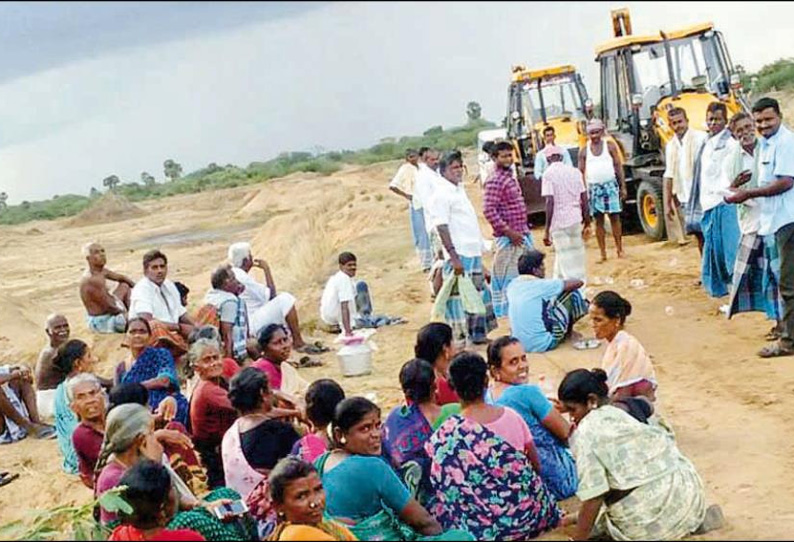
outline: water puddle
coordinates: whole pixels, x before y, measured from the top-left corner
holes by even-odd
[[[251,229],[255,225],[251,223],[243,223],[210,230],[199,229],[195,229],[165,233],[143,238],[138,241],[138,246],[155,246],[184,245],[199,242],[213,241],[227,237],[230,235]]]

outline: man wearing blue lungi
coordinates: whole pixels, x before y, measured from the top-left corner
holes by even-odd
[[[707,108],[706,119],[710,137],[704,145],[700,158],[699,170],[700,202],[703,213],[700,225],[703,233],[704,241],[701,274],[702,285],[710,296],[719,298],[729,294],[739,245],[740,233],[736,207],[725,202],[724,198],[730,187],[732,179],[728,179],[723,167],[731,151],[730,143],[734,143],[731,134],[727,129],[727,108],[723,102],[712,102]]]

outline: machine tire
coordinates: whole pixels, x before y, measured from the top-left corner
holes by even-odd
[[[662,241],[665,237],[665,214],[663,196],[663,191],[661,181],[651,180],[646,179],[641,182],[637,190],[636,204],[638,217],[644,231],[653,241]]]

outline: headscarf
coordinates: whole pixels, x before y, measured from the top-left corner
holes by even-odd
[[[111,454],[124,452],[132,446],[136,438],[149,430],[152,417],[147,407],[137,404],[123,404],[112,409],[108,415],[102,445],[95,469],[95,476],[101,472]]]
[[[588,134],[592,133],[599,130],[605,130],[605,126],[602,120],[595,118],[591,119],[587,125],[587,129],[586,130]]]
[[[563,155],[563,150],[561,147],[554,145],[547,145],[543,150],[543,152],[547,160],[547,161],[554,155],[558,155],[562,157]]]

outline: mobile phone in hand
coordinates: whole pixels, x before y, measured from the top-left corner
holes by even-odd
[[[237,500],[229,503],[224,503],[213,508],[213,511],[217,518],[221,520],[242,516],[249,511],[249,509],[245,502],[241,500]]]

